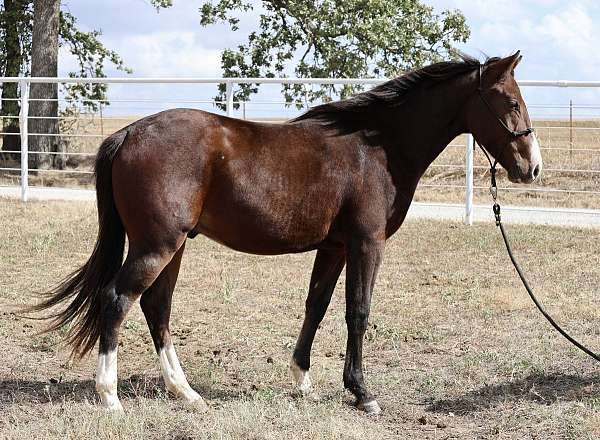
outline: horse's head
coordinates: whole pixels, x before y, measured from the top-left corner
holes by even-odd
[[[531,183],[538,177],[542,169],[542,161],[538,140],[531,128],[531,123],[526,106],[514,77],[514,70],[522,58],[518,52],[506,58],[491,60],[480,67],[477,79],[479,87],[473,98],[469,101],[468,116],[468,128],[478,142],[507,170],[509,180],[516,183]]]

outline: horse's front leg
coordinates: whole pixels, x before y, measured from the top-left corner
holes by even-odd
[[[311,390],[311,382],[309,374],[311,348],[318,328],[325,314],[338,279],[345,263],[343,251],[334,251],[321,249],[317,251],[311,278],[308,296],[306,302],[306,310],[305,317],[300,334],[297,341],[290,366],[296,388],[302,394],[308,394]]]
[[[364,335],[367,328],[372,291],[378,269],[382,260],[384,240],[370,239],[353,240],[347,248],[346,291],[346,320],[348,332],[347,346],[343,378],[345,387],[356,396],[356,407],[370,414],[376,414],[381,411],[378,404],[365,385],[362,364],[362,351]]]

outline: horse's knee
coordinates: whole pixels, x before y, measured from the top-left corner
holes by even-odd
[[[348,328],[353,332],[360,334],[366,332],[368,324],[369,312],[367,311],[360,310],[352,312],[347,312],[345,318]]]

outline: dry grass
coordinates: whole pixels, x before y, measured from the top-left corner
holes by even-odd
[[[300,324],[313,254],[261,257],[235,253],[201,237],[189,242],[174,300],[173,320],[174,340],[191,384],[209,400],[210,413],[200,414],[165,395],[157,361],[142,314],[136,306],[123,329],[119,361],[119,392],[125,407],[124,415],[110,415],[98,409],[93,389],[94,357],[75,364],[68,362],[68,350],[55,346],[61,334],[35,336],[42,323],[21,318],[10,310],[31,300],[34,292],[47,289],[87,258],[96,234],[95,206],[85,203],[20,203],[0,199],[0,308],[3,314],[0,323],[0,438],[241,439],[333,438],[404,439],[587,439],[600,438],[600,377],[596,364],[573,349],[543,322],[518,284],[493,224],[465,227],[457,223],[425,221],[407,223],[389,243],[383,268],[377,282],[365,349],[367,380],[383,408],[382,415],[371,419],[353,409],[341,383],[345,342],[343,276],[315,342],[312,373],[320,401],[293,397],[287,367]],[[540,296],[559,321],[587,344],[598,348],[600,237],[597,230],[552,228],[537,226],[509,226],[515,249]]]

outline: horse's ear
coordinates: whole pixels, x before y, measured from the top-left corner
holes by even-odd
[[[484,87],[490,87],[497,83],[502,82],[506,77],[510,75],[514,76],[514,70],[521,60],[522,58],[519,50],[516,53],[510,56],[491,62],[484,71],[483,78]]]
[[[518,56],[513,66],[512,67],[513,72],[519,64],[523,58],[522,54],[521,56],[519,50],[517,53]]]

